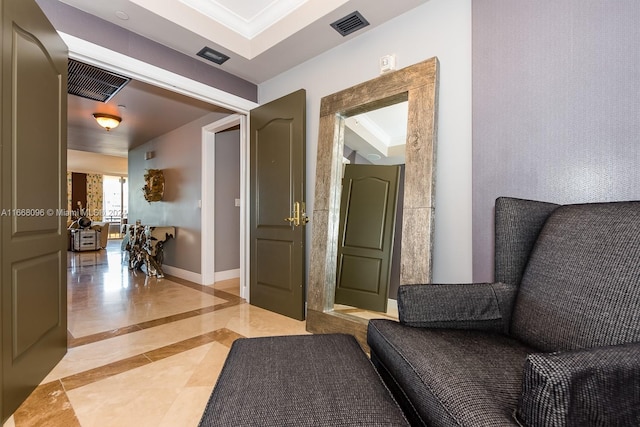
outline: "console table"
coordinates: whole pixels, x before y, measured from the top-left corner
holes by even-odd
[[[163,247],[166,241],[167,241],[175,236],[175,227],[169,226],[134,225],[127,225],[127,231],[123,240],[123,249],[129,253],[129,269],[133,270],[140,269],[144,263],[146,270],[148,276],[164,277],[164,273],[162,269],[163,255]]]

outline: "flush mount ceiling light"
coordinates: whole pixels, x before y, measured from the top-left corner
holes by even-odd
[[[204,47],[196,54],[203,58],[213,62],[219,65],[221,65],[230,58],[226,55],[213,49],[208,47]]]
[[[120,117],[112,115],[100,113],[94,113],[93,115],[99,125],[106,129],[108,131],[117,127],[120,123],[122,119]]]

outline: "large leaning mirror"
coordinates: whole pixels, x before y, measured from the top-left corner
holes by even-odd
[[[328,333],[337,332],[353,334],[366,349],[366,329],[368,320],[336,309],[336,284],[338,272],[341,191],[345,165],[351,162],[345,159],[353,148],[345,147],[345,141],[358,125],[361,114],[406,105],[404,116],[406,133],[405,144],[400,148],[392,148],[388,157],[395,157],[400,149],[404,159],[391,164],[405,163],[400,170],[402,221],[398,228],[395,253],[399,256],[399,284],[427,283],[431,282],[431,262],[434,204],[434,187],[438,78],[438,59],[432,58],[418,64],[384,74],[374,79],[325,97],[321,101],[320,122],[318,144],[312,241],[307,298],[307,331],[315,333]],[[361,274],[352,274],[350,278],[357,278]]]
[[[397,310],[395,302],[400,281],[401,230],[403,207],[404,170],[406,142],[406,128],[408,120],[408,103],[405,99],[400,102],[347,117],[340,117],[339,138],[343,145],[342,187],[340,191],[340,212],[337,245],[335,302],[333,311],[368,317],[382,314],[397,318]]]

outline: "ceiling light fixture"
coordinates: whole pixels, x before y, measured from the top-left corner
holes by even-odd
[[[112,115],[100,113],[94,113],[93,115],[99,125],[106,129],[108,131],[115,128],[119,125],[122,120],[120,117]]]

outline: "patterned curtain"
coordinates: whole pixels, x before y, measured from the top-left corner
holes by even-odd
[[[99,174],[87,174],[87,206],[85,207],[89,213],[91,221],[102,221],[103,217],[102,215],[103,209],[103,176]]]
[[[67,227],[71,222],[72,221],[70,211],[71,213],[72,208],[71,203],[72,205],[72,172],[67,172],[67,212],[69,212],[69,214],[67,218]]]

